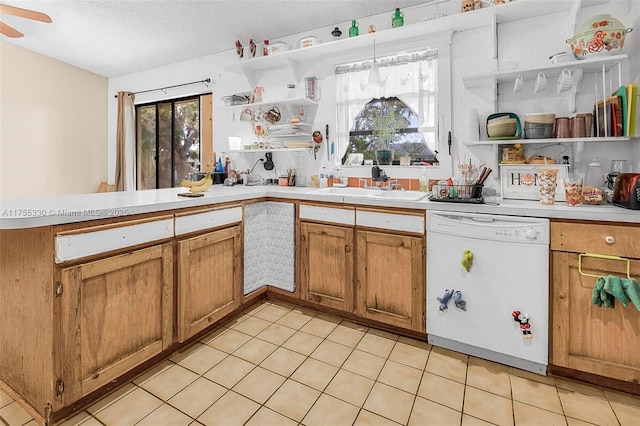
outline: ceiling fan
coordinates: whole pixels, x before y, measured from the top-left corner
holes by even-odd
[[[0,15],[5,14],[47,23],[51,23],[52,19],[47,15],[43,13],[31,10],[0,4]],[[11,38],[18,38],[23,37],[24,34],[3,22],[0,22],[0,33]]]

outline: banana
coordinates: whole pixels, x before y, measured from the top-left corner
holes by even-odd
[[[208,174],[204,183],[200,185],[194,185],[190,187],[190,192],[194,193],[207,191],[212,185],[213,183],[212,179]]]
[[[203,178],[197,181],[190,180],[184,179],[181,182],[181,186],[184,187],[200,186],[204,184],[210,176],[209,174],[206,174]]]

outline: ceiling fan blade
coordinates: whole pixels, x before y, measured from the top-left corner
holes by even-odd
[[[52,19],[47,15],[43,13],[31,10],[16,7],[7,5],[0,4],[0,14],[6,14],[47,23],[51,23]]]
[[[13,38],[18,38],[23,37],[24,34],[20,32],[12,27],[2,22],[0,22],[0,33],[8,37]]]

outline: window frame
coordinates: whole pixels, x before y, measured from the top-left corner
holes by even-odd
[[[183,178],[175,176],[175,108],[177,103],[188,101],[197,101],[198,105],[199,159],[201,165],[202,163],[203,148],[202,133],[203,126],[202,113],[202,94],[194,94],[175,98],[163,99],[137,104],[135,105],[136,121],[136,190],[141,190],[140,186],[139,157],[140,148],[138,112],[139,108],[143,108],[155,106],[156,120],[159,115],[159,105],[170,103],[171,107],[171,187],[176,187]],[[160,145],[160,127],[156,121],[155,132],[155,188],[149,189],[159,189],[160,181],[160,175],[159,171],[160,159],[159,153]]]
[[[452,94],[451,75],[452,71],[451,58],[451,48],[453,31],[444,31],[424,39],[403,45],[402,52],[420,51],[427,49],[438,49],[437,73],[438,77],[438,92],[436,97],[438,106],[438,112],[435,118],[435,148],[437,152],[438,165],[421,167],[417,166],[384,166],[388,168],[392,168],[394,175],[409,177],[427,176],[436,178],[452,174],[453,166],[452,146],[449,142],[452,129]],[[342,165],[337,163],[342,159],[338,157],[334,165],[343,169],[348,175],[353,176],[367,175],[370,169],[370,165]],[[381,45],[379,49],[381,56],[401,53],[394,49],[390,50]],[[333,64],[334,67],[345,63],[341,61]],[[336,115],[336,126],[339,118]]]

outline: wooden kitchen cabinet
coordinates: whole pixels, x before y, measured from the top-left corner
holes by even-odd
[[[364,230],[358,230],[356,234],[357,256],[356,292],[357,290],[356,314],[362,317],[382,322],[391,325],[424,333],[426,329],[425,316],[425,261],[423,237],[411,236]]]
[[[300,243],[300,287],[301,299],[350,313],[362,318],[421,333],[425,333],[425,282],[426,276],[425,251],[424,212],[358,207],[353,210],[340,209],[321,206],[309,206],[301,205]]]
[[[118,377],[168,348],[172,344],[173,292],[173,244],[167,243],[61,269],[59,273],[59,284],[56,290],[60,318],[59,327],[61,356],[57,358],[59,371],[55,385],[55,392],[62,400],[62,405],[67,406]]]
[[[640,345],[640,313],[631,302],[625,307],[616,299],[614,308],[598,307],[592,303],[592,292],[598,276],[612,275],[626,278],[628,260],[630,276],[640,278],[640,226],[628,226],[559,222],[551,222],[552,273],[551,299],[552,321],[552,347],[550,364],[572,370],[620,380],[640,384],[640,353],[637,349]],[[621,257],[617,260],[584,255],[580,258],[580,253],[588,253]],[[589,379],[575,374],[576,378]]]
[[[349,227],[314,223],[302,222],[300,226],[300,289],[301,299],[347,312],[352,312],[354,296],[353,281],[354,260],[353,237],[353,229]]]
[[[177,266],[178,340],[182,342],[211,325],[240,306],[242,295],[242,235],[240,225],[236,225],[182,240],[177,243]]]

